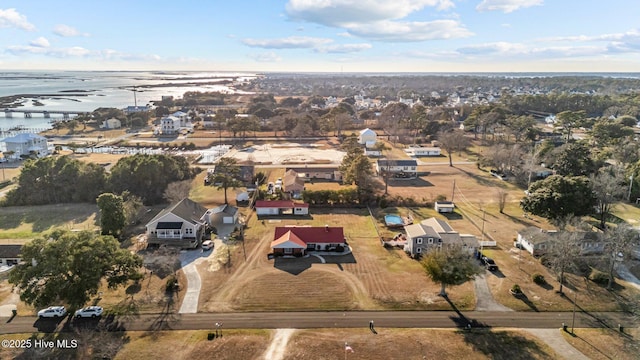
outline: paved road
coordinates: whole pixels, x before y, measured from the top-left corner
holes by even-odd
[[[265,312],[231,313],[163,314],[149,314],[101,320],[102,323],[111,323],[120,330],[142,331],[151,330],[202,330],[213,329],[216,322],[222,322],[225,328],[262,329],[293,328],[299,329],[320,328],[349,328],[368,327],[369,321],[374,320],[378,329],[387,327],[398,328],[447,328],[464,327],[470,322],[475,326],[518,328],[560,328],[564,322],[571,327],[572,312],[470,312],[458,313],[454,311],[362,311],[360,312]],[[628,328],[639,325],[626,313],[583,313],[577,312],[575,319],[575,328],[595,328],[610,327],[616,329],[619,323]],[[7,318],[0,318],[0,333],[27,333],[39,331],[54,331],[63,329],[64,322],[58,323],[51,319],[40,320],[34,317],[22,317],[18,316],[9,322]]]

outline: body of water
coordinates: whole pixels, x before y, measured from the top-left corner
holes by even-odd
[[[210,92],[215,91],[233,93],[237,91],[230,82],[244,82],[255,78],[257,74],[247,73],[207,72],[149,72],[63,71],[59,72],[47,71],[0,71],[0,97],[24,95],[14,102],[20,105],[15,109],[30,110],[59,110],[89,112],[101,107],[123,108],[135,104],[144,106],[152,101],[161,100],[162,96],[182,97],[185,92],[192,91]],[[50,120],[63,117],[60,115],[51,115],[51,119],[47,119],[41,114],[33,114],[33,118],[24,118],[23,113],[14,113],[12,117],[6,117],[3,110],[0,114],[0,129],[4,130],[19,126],[30,128],[48,128]]]

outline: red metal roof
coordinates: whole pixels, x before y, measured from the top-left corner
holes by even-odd
[[[285,234],[290,231],[295,236],[306,244],[311,243],[337,243],[341,244],[344,243],[344,233],[342,227],[276,227],[274,237],[274,241],[280,239]]]
[[[310,204],[306,203],[297,203],[293,201],[287,200],[276,200],[272,201],[262,200],[258,200],[254,203],[256,208],[295,208],[293,207],[302,208],[308,208]]]

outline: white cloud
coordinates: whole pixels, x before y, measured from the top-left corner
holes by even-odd
[[[325,46],[315,49],[316,52],[323,53],[352,53],[364,51],[372,48],[372,45],[364,43],[359,44],[338,44]]]
[[[43,55],[60,58],[73,57],[82,57],[86,56],[91,55],[91,51],[87,49],[80,47],[60,48],[56,48],[37,46],[30,45],[26,46],[8,46],[7,51],[14,55],[20,56],[26,54],[36,54]]]
[[[30,45],[33,46],[37,47],[41,47],[45,48],[50,46],[50,45],[49,41],[45,38],[44,37],[40,37],[30,42]]]
[[[262,52],[264,53],[259,53],[249,54],[248,56],[254,60],[258,62],[279,62],[282,60],[278,55],[273,52]]]
[[[8,28],[13,27],[22,29],[28,31],[33,31],[36,29],[34,25],[28,22],[27,17],[19,13],[13,8],[8,9],[0,9],[0,28]]]
[[[61,24],[54,26],[53,33],[55,34],[62,37],[68,37],[85,36],[89,36],[89,34],[80,32],[76,29],[73,27],[67,25]]]
[[[351,34],[365,38],[381,41],[396,42],[407,42],[433,40],[462,38],[474,35],[456,20],[437,20],[429,22],[405,22],[383,21],[371,24],[366,24],[355,26],[351,26],[348,30]]]
[[[269,49],[294,49],[315,48],[332,42],[333,40],[324,38],[304,37],[292,36],[287,38],[265,39],[243,39],[242,43],[248,46]]]
[[[398,0],[390,1],[368,0],[290,0],[286,5],[287,15],[293,19],[302,20],[334,27],[342,27],[350,24],[359,23],[367,23],[379,21],[404,18],[413,12],[421,10],[426,7],[435,7],[439,9],[447,9],[454,6],[453,1],[449,0]]]
[[[538,6],[543,4],[543,0],[483,0],[476,8],[476,10],[481,11],[501,11],[505,13],[510,13],[521,8],[525,8],[533,6]]]

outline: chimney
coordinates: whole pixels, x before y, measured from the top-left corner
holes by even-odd
[[[325,232],[329,232],[329,226],[327,225],[325,225]]]

